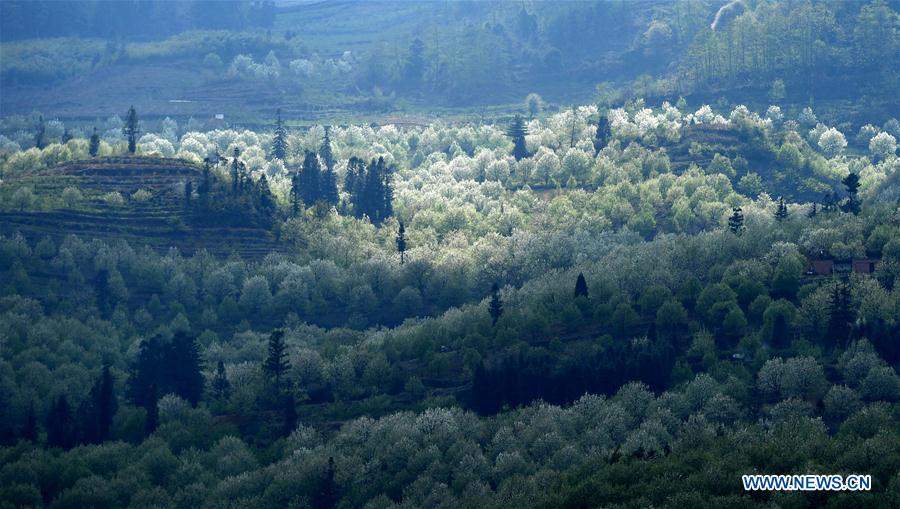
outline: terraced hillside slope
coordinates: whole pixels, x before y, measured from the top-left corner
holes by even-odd
[[[180,159],[135,157],[107,157],[72,162],[48,169],[31,176],[11,179],[4,183],[0,192],[0,232],[7,235],[18,232],[27,238],[60,238],[72,233],[86,239],[125,240],[134,245],[148,245],[161,250],[176,247],[187,254],[203,249],[219,255],[239,254],[243,257],[255,258],[264,256],[269,252],[286,250],[288,246],[277,241],[267,229],[248,227],[217,227],[200,225],[187,201],[184,189],[189,182],[195,190],[201,178],[201,170],[196,165]]]

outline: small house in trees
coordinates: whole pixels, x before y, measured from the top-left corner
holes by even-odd
[[[846,259],[842,260],[828,259],[812,259],[807,274],[810,275],[824,275],[858,273],[859,274],[867,274],[874,273],[878,267],[879,260],[875,258],[859,258],[857,259]]]
[[[874,273],[877,268],[878,260],[871,258],[865,258],[863,259],[854,259],[852,263],[852,271],[856,273]]]

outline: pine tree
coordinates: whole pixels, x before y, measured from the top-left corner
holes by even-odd
[[[301,197],[304,204],[307,208],[313,205],[321,198],[320,189],[320,167],[318,158],[315,153],[307,151],[305,157],[301,170],[299,181]]]
[[[89,443],[101,443],[108,439],[114,416],[117,409],[117,402],[114,390],[114,383],[108,363],[104,363],[100,376],[91,389],[84,427],[84,440]]]
[[[365,165],[364,161],[354,156],[348,162],[343,185],[344,191],[350,195],[352,201],[354,201],[358,191],[357,184],[357,179],[361,178],[365,170]]]
[[[197,188],[197,193],[200,200],[201,206],[206,207],[208,204],[208,199],[212,184],[211,180],[210,159],[205,157],[201,181]]]
[[[814,202],[810,210],[807,215],[809,218],[813,218],[817,216],[818,211],[817,210],[817,203]]]
[[[238,192],[240,183],[240,160],[239,162],[240,150],[235,146],[233,153],[233,157],[231,165],[231,170],[230,174],[231,178],[232,194],[237,196]]]
[[[321,200],[331,205],[337,205],[339,196],[338,193],[336,176],[332,169],[326,168],[324,172],[321,175]]]
[[[859,185],[859,176],[855,173],[851,173],[840,182],[845,186],[848,197],[847,202],[841,207],[845,212],[849,212],[856,215],[860,212],[860,205],[857,196]]]
[[[136,151],[136,146],[137,136],[139,132],[138,116],[137,115],[134,106],[131,106],[126,114],[125,123],[122,129],[123,135],[128,139],[128,152],[134,154]]]
[[[589,298],[589,291],[583,273],[579,273],[576,283],[574,293],[575,297],[582,297]]]
[[[37,420],[36,413],[33,401],[29,405],[28,415],[27,413],[25,425],[22,432],[22,438],[29,442],[33,443],[37,441],[38,435]]]
[[[291,184],[290,197],[292,213],[293,216],[297,216],[300,210],[301,204],[303,201],[302,195],[300,174],[296,173],[291,178]]]
[[[156,385],[152,384],[148,390],[148,394],[149,398],[144,406],[146,413],[144,435],[149,436],[155,432],[159,424],[158,403],[158,393]]]
[[[193,184],[191,180],[187,180],[184,187],[184,192],[185,208],[190,209],[191,205],[191,201],[194,189],[193,188]]]
[[[3,384],[0,384],[0,446],[7,446],[14,443],[16,433],[12,426],[12,421],[11,410],[9,402],[9,398]]]
[[[330,126],[325,126],[325,134],[323,142],[319,150],[319,155],[325,167],[329,172],[334,170],[335,161],[332,149],[330,137]]]
[[[405,235],[405,228],[403,222],[399,222],[398,234],[396,240],[397,249],[400,254],[400,260],[401,266],[405,261],[405,254],[407,246]]]
[[[287,142],[286,131],[282,120],[280,107],[277,111],[277,117],[272,146],[271,157],[283,160],[286,158],[287,150]]]
[[[337,504],[340,498],[337,485],[335,481],[335,469],[333,457],[329,457],[328,465],[320,480],[317,492],[314,498],[313,509],[333,509]]]
[[[296,410],[296,402],[292,393],[288,392],[282,399],[283,427],[283,436],[288,436],[296,429],[298,417]]]
[[[743,233],[744,229],[744,217],[742,213],[742,209],[739,207],[732,207],[733,213],[730,217],[728,222],[730,231],[739,237]]]
[[[263,217],[267,223],[270,222],[276,211],[277,206],[275,197],[271,190],[266,176],[263,174],[257,182],[256,191],[256,207],[258,211]]]
[[[517,161],[522,159],[528,157],[528,154],[525,142],[525,137],[528,133],[523,120],[520,115],[516,115],[506,134],[513,142],[514,146],[512,154]]]
[[[65,144],[73,138],[67,127],[65,127],[64,130],[61,140],[62,143]]]
[[[195,406],[200,401],[203,392],[204,382],[202,371],[202,362],[195,338],[182,331],[178,331],[167,347],[166,364],[168,368],[167,377],[172,385],[173,392]]]
[[[403,67],[403,85],[410,90],[416,90],[421,84],[426,69],[425,52],[425,46],[423,41],[417,37],[411,43],[409,48],[408,55]]]
[[[787,218],[788,214],[787,208],[784,202],[783,196],[778,201],[777,209],[775,215],[775,219],[780,222]]]
[[[132,363],[128,386],[128,397],[135,405],[145,407],[155,403],[157,383],[162,377],[163,367],[166,361],[163,351],[162,339],[159,335],[142,341],[136,360]]]
[[[855,321],[855,313],[853,309],[849,284],[836,282],[832,289],[829,304],[830,317],[829,320],[828,333],[832,346],[843,347],[848,343],[853,322]]]
[[[97,131],[97,127],[94,127],[92,136],[90,137],[89,148],[89,153],[91,157],[96,157],[99,151],[100,145],[100,137]]]
[[[47,416],[45,423],[45,428],[47,432],[47,445],[52,448],[56,447],[68,450],[75,445],[76,441],[75,425],[70,406],[65,395],[61,395],[53,403]]]
[[[357,207],[359,217],[367,216],[372,223],[378,225],[384,217],[385,195],[385,180],[383,176],[385,165],[383,158],[376,160],[372,160],[367,169],[364,183],[358,197]]]
[[[220,360],[217,364],[217,369],[212,384],[212,391],[215,398],[221,400],[227,400],[230,396],[231,388],[230,383],[227,378],[224,363]]]
[[[496,325],[497,321],[502,316],[503,312],[503,308],[502,301],[499,295],[499,286],[495,283],[492,287],[492,294],[489,306],[489,313],[492,319],[492,325]]]
[[[611,135],[611,130],[609,121],[606,115],[601,114],[598,119],[595,137],[593,142],[595,150],[595,153],[599,153],[609,142]]]
[[[45,146],[45,128],[43,116],[41,115],[39,118],[38,123],[36,127],[35,138],[35,147],[42,150]]]
[[[283,389],[283,379],[290,367],[289,361],[287,357],[286,348],[284,341],[284,331],[281,329],[274,329],[270,335],[268,343],[268,355],[263,366],[264,371],[273,379],[275,389],[279,392]]]
[[[393,172],[391,167],[385,167],[382,172],[383,182],[382,186],[383,192],[381,219],[385,220],[393,215],[393,187],[392,180]]]

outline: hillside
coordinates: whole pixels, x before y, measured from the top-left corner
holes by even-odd
[[[268,253],[286,249],[266,229],[242,227],[214,227],[197,225],[194,217],[195,211],[185,206],[184,186],[190,181],[195,189],[201,177],[200,169],[193,164],[177,159],[119,156],[69,162],[11,182],[4,186],[6,206],[0,213],[0,233],[11,235],[17,232],[30,239],[39,240],[44,237],[60,240],[71,233],[87,240],[96,239],[109,241],[126,240],[134,246],[147,245],[162,251],[175,247],[187,254],[203,249],[224,256],[234,253],[249,259],[264,257]],[[35,201],[44,205],[37,210],[20,211],[8,205],[15,191],[24,187],[33,191]],[[70,187],[78,189],[83,197],[71,208],[60,202],[65,189]]]
[[[900,507],[900,0],[0,0],[0,509],[866,509]]]

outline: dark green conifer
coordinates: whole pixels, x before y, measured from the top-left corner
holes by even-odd
[[[277,117],[273,140],[272,144],[271,155],[273,158],[277,158],[283,160],[286,158],[288,148],[286,130],[282,120],[280,107],[277,111]]]
[[[732,207],[733,213],[729,218],[728,222],[730,231],[739,237],[743,233],[744,229],[744,217],[742,213],[742,209],[739,207]]]
[[[499,288],[496,283],[492,285],[491,299],[489,305],[489,312],[492,319],[492,325],[495,325],[503,313],[503,308],[502,301],[499,295]]]
[[[134,106],[131,106],[126,114],[125,123],[122,129],[123,134],[128,141],[128,152],[132,154],[136,153],[136,146],[137,136],[139,133],[139,120]]]
[[[514,146],[512,154],[517,161],[522,159],[528,157],[528,154],[525,142],[525,137],[527,134],[527,130],[524,121],[520,115],[516,115],[506,134],[513,142]]]
[[[96,157],[99,151],[100,145],[100,137],[97,131],[97,127],[94,127],[92,136],[90,137],[89,148],[89,153],[91,157]]]

